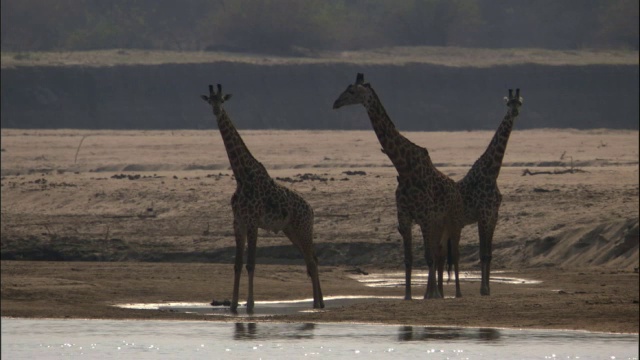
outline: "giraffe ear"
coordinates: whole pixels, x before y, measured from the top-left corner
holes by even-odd
[[[204,101],[209,102],[209,97],[208,97],[205,95],[201,95],[201,97]]]
[[[227,94],[223,97],[224,101],[225,101],[229,100],[232,96],[232,94]]]

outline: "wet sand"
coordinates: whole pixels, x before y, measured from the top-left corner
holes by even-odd
[[[639,316],[638,293],[638,273],[631,271],[600,270],[566,271],[555,269],[524,269],[500,274],[542,281],[537,284],[492,284],[492,296],[479,296],[479,282],[462,282],[463,297],[438,300],[422,300],[423,286],[414,287],[414,301],[405,301],[400,299],[362,300],[350,305],[331,304],[325,310],[285,315],[241,317],[243,321],[315,322],[335,322],[449,326],[566,329],[612,332],[638,333]],[[205,302],[228,299],[231,293],[233,264],[221,264],[51,262],[2,261],[2,316],[56,318],[163,319],[222,321],[238,321],[235,317],[205,315],[156,310],[136,310],[117,308],[114,304],[173,302]],[[309,299],[311,287],[303,266],[285,265],[257,265],[255,285],[255,301]],[[325,296],[367,295],[401,297],[404,292],[403,287],[375,288],[353,279],[352,269],[340,267],[321,267],[321,280]],[[241,288],[241,301],[246,297],[246,273]],[[445,286],[445,296],[453,296],[453,287]],[[392,269],[366,269],[383,273]]]

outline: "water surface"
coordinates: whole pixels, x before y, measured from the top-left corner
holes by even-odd
[[[347,359],[387,359],[410,358],[450,359],[638,359],[638,335],[632,334],[627,335],[571,331],[515,330],[487,328],[454,328],[341,324],[302,324],[234,322],[227,323],[203,321],[79,320],[2,318],[1,354],[3,359],[53,359],[65,357],[94,358],[127,358],[146,359],[169,358],[192,359],[297,359],[309,357]]]

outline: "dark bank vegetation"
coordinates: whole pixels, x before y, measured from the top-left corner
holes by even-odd
[[[193,0],[185,1],[163,0],[115,0],[111,1],[89,0],[6,0],[1,3],[2,51],[66,51],[120,48],[128,49],[197,50],[230,51],[295,55],[313,55],[313,51],[366,49],[390,46],[452,46],[494,48],[534,48],[557,49],[610,48],[638,49],[638,0],[632,0],[414,0],[303,0]]]

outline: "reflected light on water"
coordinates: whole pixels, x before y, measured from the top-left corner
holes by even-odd
[[[169,311],[233,317],[237,316],[244,317],[249,316],[241,304],[237,314],[232,314],[228,306],[213,306],[208,303],[186,302],[167,302],[163,303],[139,303],[119,304],[113,305],[121,308],[132,309]],[[256,301],[253,316],[283,315],[304,312],[321,312],[326,310],[320,309],[312,309],[313,299],[300,299],[294,300]],[[405,276],[404,272],[393,272],[391,273],[377,273],[350,275],[350,277],[370,287],[404,287]],[[359,300],[369,300],[402,299],[398,296],[335,296],[324,298],[326,309],[337,306],[345,306],[355,303]],[[515,284],[537,284],[541,281],[514,277],[494,276],[500,272],[496,271],[491,279],[492,282]],[[428,273],[419,271],[414,273],[412,280],[412,286],[426,286]],[[473,282],[480,281],[480,272],[464,272],[459,275],[462,282]],[[446,284],[453,284],[453,281]]]
[[[159,358],[220,359],[255,358],[301,358],[312,355],[351,360],[355,354],[366,356],[368,360],[397,358],[468,359],[638,359],[638,334],[628,335],[565,331],[519,330],[483,328],[444,328],[438,327],[337,324],[247,322],[225,323],[205,321],[144,321],[33,319],[2,318],[1,350],[3,359],[47,359],[67,357],[155,359]]]
[[[250,316],[258,316],[281,315],[308,312],[322,312],[333,307],[344,306],[357,303],[363,300],[379,300],[402,299],[402,297],[396,296],[331,296],[324,297],[325,309],[312,309],[313,302],[312,298],[297,300],[263,301],[256,301],[254,311]],[[228,306],[213,306],[208,303],[194,302],[166,302],[164,303],[139,303],[117,304],[113,306],[129,309],[152,310],[192,313],[196,313],[202,315],[208,315],[234,317],[247,317],[245,305],[241,305],[238,309],[238,314],[233,314]]]
[[[405,272],[394,272],[392,273],[369,273],[368,275],[358,274],[350,275],[351,278],[370,287],[397,287],[404,286],[405,282]],[[495,276],[501,272],[497,271],[492,273],[491,282],[497,283],[514,284],[538,284],[542,281],[521,278],[501,276]],[[428,275],[427,271],[415,271],[412,275],[412,286],[426,286]],[[481,282],[481,277],[480,272],[460,272],[460,282]],[[444,285],[454,285],[453,276],[451,281]]]

